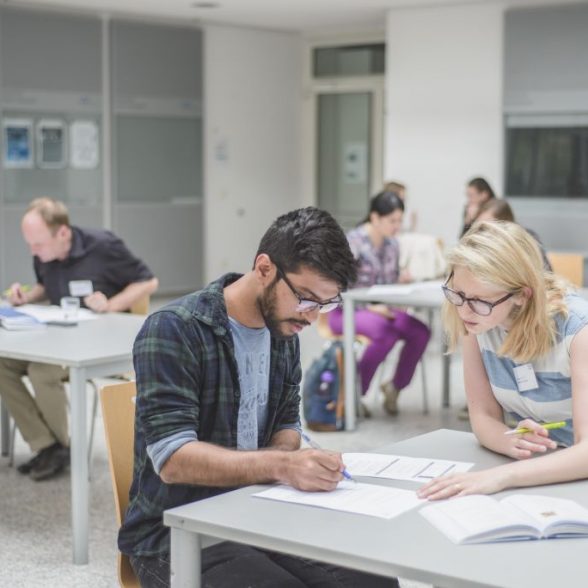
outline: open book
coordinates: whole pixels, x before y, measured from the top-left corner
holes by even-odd
[[[588,536],[588,509],[571,500],[545,496],[516,494],[498,501],[490,496],[480,495],[467,496],[433,504],[420,510],[422,515],[456,544],[463,544],[548,538]]]

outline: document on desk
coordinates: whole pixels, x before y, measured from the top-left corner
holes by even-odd
[[[252,495],[256,497],[317,507],[321,508],[390,519],[403,513],[425,502],[417,497],[414,491],[354,482],[341,482],[336,489],[330,492],[306,492],[297,490],[289,486],[280,485]]]
[[[17,307],[19,311],[33,317],[41,323],[50,323],[55,321],[59,322],[64,320],[64,312],[60,307],[53,305],[41,305],[28,304]],[[94,320],[98,318],[97,314],[87,309],[78,309],[75,322],[80,322],[90,320]]]
[[[404,456],[367,453],[344,453],[342,458],[348,472],[353,476],[361,476],[420,482],[427,482],[434,478],[449,474],[468,471],[475,464],[468,462],[464,462],[424,458],[416,458]]]

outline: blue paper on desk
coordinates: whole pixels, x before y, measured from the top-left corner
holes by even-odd
[[[42,329],[47,326],[34,317],[19,311],[11,307],[0,307],[0,325],[7,330],[27,330]]]

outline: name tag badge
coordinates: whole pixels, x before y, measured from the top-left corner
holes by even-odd
[[[533,368],[531,364],[525,364],[514,368],[514,375],[517,383],[517,387],[520,392],[537,389],[538,388],[538,384]]]
[[[73,280],[69,282],[69,288],[70,296],[79,297],[84,297],[89,295],[93,293],[93,285],[91,280]]]

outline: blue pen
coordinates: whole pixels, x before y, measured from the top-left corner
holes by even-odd
[[[313,449],[322,450],[322,447],[314,441],[307,435],[303,432],[301,432],[301,436],[304,441]],[[347,480],[351,481],[356,482],[356,481],[346,469],[342,470],[342,474]]]

